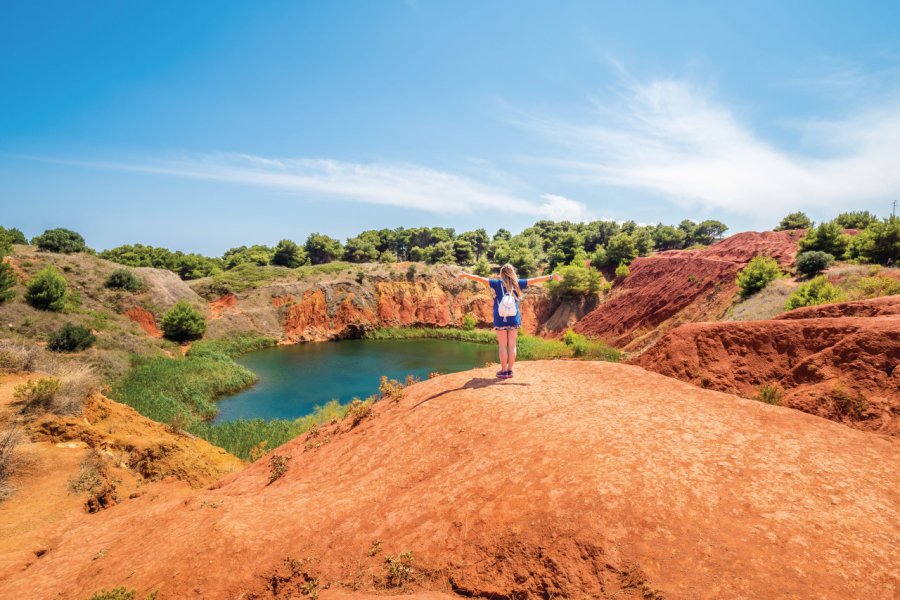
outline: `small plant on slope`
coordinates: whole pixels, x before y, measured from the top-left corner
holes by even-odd
[[[270,472],[268,484],[271,484],[275,481],[283,476],[287,472],[288,464],[292,457],[288,455],[274,455],[270,458],[269,465]]]
[[[407,551],[395,556],[389,555],[385,556],[385,581],[386,587],[393,588],[399,588],[404,586],[412,579],[413,573],[413,556],[411,551]]]
[[[162,322],[162,327],[165,337],[180,342],[198,339],[205,333],[207,326],[205,319],[198,310],[185,300],[180,300],[172,308],[163,315]]]
[[[41,270],[28,282],[25,297],[26,302],[36,309],[60,312],[65,307],[67,296],[67,283],[64,277],[51,265]]]
[[[792,310],[797,308],[839,302],[845,299],[844,292],[835,286],[828,282],[825,276],[821,275],[814,278],[808,282],[800,285],[791,295],[788,299],[785,306],[785,310]]]
[[[781,275],[781,271],[777,261],[771,257],[765,256],[756,256],[750,261],[746,267],[739,272],[736,282],[740,289],[742,296],[747,297],[760,291],[766,287],[769,283]]]
[[[80,325],[76,325],[72,323],[66,323],[57,331],[51,334],[48,340],[47,347],[49,350],[57,352],[72,352],[86,349],[95,343],[96,338],[88,329]]]
[[[766,383],[759,386],[757,393],[754,399],[768,404],[779,405],[783,396],[783,390],[776,384],[772,384]]]

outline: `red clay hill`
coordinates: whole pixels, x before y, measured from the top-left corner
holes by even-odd
[[[797,242],[805,232],[797,230],[776,232],[748,232],[737,234],[711,246],[695,250],[675,250],[635,259],[630,266],[630,274],[614,288],[609,298],[577,323],[574,328],[577,332],[604,339],[616,346],[631,351],[645,348],[671,328],[686,322],[719,320],[732,303],[737,289],[735,280],[738,273],[755,255],[767,255],[777,259],[785,268],[792,263],[797,251]]]
[[[685,324],[672,331],[634,360],[635,364],[657,372],[705,387],[751,397],[758,395],[762,385],[776,386],[784,392],[780,404],[845,423],[860,429],[900,436],[900,323],[900,295],[875,299],[796,309],[772,320],[758,321]]]
[[[569,361],[520,363],[514,379],[499,382],[490,368],[448,375],[412,385],[401,398],[377,403],[372,414],[342,421],[288,443],[249,467],[188,498],[170,494],[166,482],[150,485],[141,496],[95,515],[80,515],[57,526],[47,543],[0,572],[4,598],[84,598],[101,589],[119,586],[136,589],[139,597],[158,589],[158,598],[359,598],[419,592],[410,598],[758,598],[896,598],[900,588],[897,543],[900,538],[900,447],[896,439],[858,431],[811,415],[700,388],[628,365]]]

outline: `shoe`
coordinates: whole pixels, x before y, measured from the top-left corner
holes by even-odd
[[[513,376],[513,371],[511,370],[507,370],[506,373],[506,378],[512,378]]]
[[[499,378],[506,378],[507,372],[508,371],[503,370],[496,372],[496,377]]]

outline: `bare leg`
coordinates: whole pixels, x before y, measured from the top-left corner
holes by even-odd
[[[517,335],[518,331],[514,329],[507,331],[507,365],[508,363],[507,371],[512,371],[517,355]]]
[[[510,332],[506,330],[495,330],[495,334],[497,335],[499,346],[499,358],[501,366],[501,370],[505,371],[508,370],[508,335]]]

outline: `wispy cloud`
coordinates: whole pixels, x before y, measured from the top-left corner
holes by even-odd
[[[585,204],[558,195],[546,194],[534,199],[509,191],[503,186],[492,185],[472,178],[411,163],[354,163],[318,158],[278,159],[242,154],[207,154],[173,160],[158,160],[129,163],[54,161],[84,166],[256,186],[286,191],[312,199],[336,199],[415,209],[438,214],[463,214],[486,210],[547,218],[581,220],[588,218],[589,212]]]
[[[682,80],[668,79],[640,82],[623,75],[621,91],[597,102],[590,116],[577,122],[534,114],[518,114],[515,123],[537,133],[555,146],[538,161],[565,178],[598,184],[651,191],[681,205],[693,205],[737,214],[775,216],[789,209],[819,208],[829,210],[852,208],[855,202],[888,200],[900,190],[900,168],[896,167],[900,149],[900,100],[896,93],[877,105],[871,105],[841,120],[810,120],[801,125],[803,151],[789,151],[764,138],[706,90]]]

